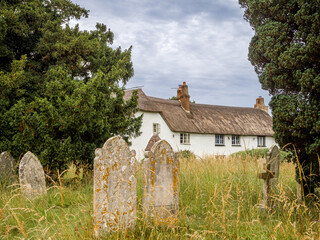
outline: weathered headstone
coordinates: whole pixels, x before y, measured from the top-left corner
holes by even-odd
[[[265,167],[266,163],[266,158],[262,157],[258,159],[257,162],[257,167],[259,171],[263,171]]]
[[[279,180],[280,159],[280,153],[279,148],[275,145],[273,145],[270,149],[268,153],[267,162],[270,166],[270,172],[274,172],[274,175],[272,179],[271,180],[271,184],[272,186],[276,186],[278,184]]]
[[[155,143],[161,140],[159,136],[157,135],[159,134],[156,134],[152,136],[149,140],[147,145],[145,149],[145,157],[148,158],[149,158],[151,149]]]
[[[179,208],[179,161],[178,154],[174,154],[172,148],[166,140],[157,141],[152,148],[150,154],[150,158],[144,160],[143,166],[144,170],[144,184],[143,205],[145,217],[153,221],[164,224],[173,222],[176,220]]]
[[[94,169],[94,229],[96,237],[105,232],[116,231],[120,229],[134,228],[136,219],[136,166],[135,151],[130,151],[126,142],[121,137],[117,136],[108,139],[102,147],[95,150]]]
[[[19,175],[20,185],[22,189],[22,192],[29,198],[31,198],[39,196],[47,193],[45,178],[45,176],[43,168],[40,162],[36,156],[32,153],[29,150],[23,157],[20,162],[19,167]]]
[[[299,182],[297,182],[297,194],[298,202],[301,203],[303,202],[303,193],[302,184]]]
[[[278,182],[279,176],[280,156],[279,148],[275,145],[273,145],[269,150],[266,163],[264,167],[264,172],[259,174],[258,173],[258,178],[262,179],[264,180],[263,185],[263,199],[264,197],[263,203],[263,207],[269,207],[270,203],[270,200],[271,188],[275,186]]]
[[[9,152],[5,151],[0,154],[0,180],[11,182],[12,179],[15,173],[14,169],[16,164],[16,163],[14,159]]]

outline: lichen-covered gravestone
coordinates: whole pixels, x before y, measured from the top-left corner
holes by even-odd
[[[20,162],[19,167],[19,175],[20,185],[22,189],[22,192],[29,198],[31,198],[39,196],[47,193],[45,178],[45,176],[43,168],[40,162],[36,156],[32,153],[29,150],[23,157]]]
[[[121,137],[117,136],[108,139],[102,147],[95,150],[94,169],[94,229],[96,237],[105,232],[116,231],[120,229],[134,228],[136,219],[136,166],[135,151],[130,151],[126,142]]]
[[[161,140],[159,136],[157,135],[159,134],[156,134],[152,136],[149,140],[147,145],[145,149],[145,157],[148,158],[149,158],[151,149],[155,143]]]
[[[263,207],[269,207],[270,203],[270,195],[272,191],[272,188],[275,188],[278,183],[279,175],[280,159],[280,155],[279,148],[275,145],[273,145],[269,150],[266,163],[264,167],[264,172],[259,174],[258,176],[259,178],[264,180],[263,185],[263,196],[264,198],[263,203]]]
[[[179,161],[178,154],[174,154],[172,148],[167,141],[161,140],[156,142],[151,149],[150,157],[144,161],[143,165],[144,171],[144,184],[143,205],[145,217],[153,221],[163,224],[171,224],[176,220],[179,208]]]
[[[0,180],[3,181],[8,182],[6,181],[11,182],[13,177],[15,173],[14,169],[16,164],[15,160],[14,159],[11,155],[10,153],[5,151],[0,154]]]

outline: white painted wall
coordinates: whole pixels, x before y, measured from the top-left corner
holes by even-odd
[[[144,112],[143,121],[142,125],[140,131],[141,129],[142,134],[138,137],[130,140],[132,143],[131,149],[132,149],[136,150],[137,158],[138,159],[142,159],[144,156],[144,150],[146,147],[150,139],[153,135],[153,123],[159,123],[160,125],[160,132],[159,136],[161,139],[165,139],[174,149],[175,151],[173,137],[172,139],[173,134],[159,113],[148,112]],[[137,114],[136,112],[136,117],[141,116],[142,112],[138,112]]]
[[[215,146],[215,134],[190,134],[190,144],[180,144],[180,133],[174,132],[171,131],[159,113],[144,112],[143,122],[141,128],[142,134],[138,137],[131,140],[132,144],[131,149],[135,149],[137,154],[137,159],[142,159],[144,156],[144,151],[150,138],[152,137],[153,133],[153,123],[160,123],[160,131],[159,138],[164,139],[173,147],[174,151],[185,150],[190,150],[198,156],[202,157],[206,155],[229,155],[235,152],[262,147],[257,147],[257,136],[240,136],[240,142],[241,146],[232,146],[232,135],[224,135],[224,146]],[[273,137],[266,137],[266,147],[268,148],[275,144],[276,144]],[[135,116],[140,116],[143,112],[138,112]]]

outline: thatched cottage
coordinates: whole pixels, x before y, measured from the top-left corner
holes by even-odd
[[[154,135],[158,135],[162,139],[164,139],[169,142],[175,151],[184,150],[189,150],[200,156],[212,154],[219,155],[228,155],[232,153],[248,149],[269,147],[275,144],[272,127],[272,119],[268,112],[268,107],[264,105],[264,100],[260,96],[257,100],[254,108],[244,107],[232,107],[190,103],[190,97],[188,91],[188,87],[185,82],[179,88],[177,92],[177,100],[169,100],[147,96],[141,89],[138,89],[139,101],[137,116],[143,114],[142,133],[139,137],[132,139],[132,148],[136,150],[138,158],[142,158],[150,138]],[[127,90],[125,96],[128,99],[131,95],[133,90]]]

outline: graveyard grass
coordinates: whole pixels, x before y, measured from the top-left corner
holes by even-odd
[[[142,215],[142,186],[143,182],[142,169],[142,164],[139,165],[137,190],[138,194],[138,217],[136,227],[131,230],[119,231],[101,238],[103,239],[316,239],[320,238],[319,205],[307,206],[298,203],[297,199],[294,166],[289,163],[281,163],[279,186],[272,208],[268,211],[261,210],[258,204],[262,202],[262,180],[257,179],[257,174],[261,171],[256,158],[249,156],[242,157],[216,158],[208,156],[200,161],[191,157],[181,159],[180,168],[180,208],[178,221],[169,223],[165,226],[145,221]],[[47,195],[31,201],[22,196],[17,186],[4,187],[3,183],[0,187],[0,239],[93,239],[93,184],[92,173],[86,170],[83,179],[66,180],[63,176],[56,181],[48,179],[48,191]]]

